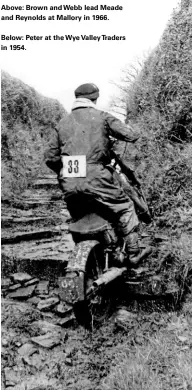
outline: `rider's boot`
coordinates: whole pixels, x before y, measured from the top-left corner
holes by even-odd
[[[138,234],[135,232],[131,232],[126,238],[126,250],[128,254],[128,258],[129,264],[131,267],[137,267],[140,262],[151,253],[151,249],[152,248],[148,247],[142,250],[139,246]]]
[[[131,232],[133,233],[129,233],[129,234],[126,238],[126,251],[128,255],[128,259],[131,266],[133,264],[136,265],[136,260],[140,252],[138,237],[138,234],[135,232]]]

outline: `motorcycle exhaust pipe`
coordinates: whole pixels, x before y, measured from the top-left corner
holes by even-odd
[[[93,287],[96,288],[102,285],[106,285],[117,278],[121,276],[127,269],[126,267],[119,268],[113,267],[112,267],[102,275],[96,280],[93,283]]]

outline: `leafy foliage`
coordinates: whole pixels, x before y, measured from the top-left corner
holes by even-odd
[[[156,127],[153,129],[158,137],[165,136],[170,140],[180,142],[184,140],[192,140],[192,108],[191,104],[192,98],[192,66],[191,55],[192,33],[192,5],[191,1],[182,0],[179,9],[174,11],[171,19],[166,28],[159,44],[153,52],[148,57],[145,62],[142,70],[138,76],[133,82],[127,96],[127,100],[128,110],[127,115],[136,117],[146,115],[151,113],[156,115]]]
[[[37,93],[34,89],[4,72],[2,72],[1,83],[1,90],[2,134],[2,199],[7,201],[11,199],[22,190],[29,186],[32,178],[46,170],[46,168],[43,163],[43,154],[45,146],[49,139],[51,132],[61,118],[65,113],[64,109],[58,101],[46,98]]]
[[[192,66],[191,55],[192,33],[192,1],[181,0],[180,6],[174,12],[164,32],[159,44],[144,62],[142,69],[125,87],[126,107],[127,122],[131,120],[140,128],[142,134],[141,139],[137,143],[137,153],[134,148],[129,147],[129,155],[136,163],[137,173],[143,182],[147,198],[156,222],[160,228],[170,227],[179,234],[182,226],[183,230],[189,232],[190,228],[187,218],[188,213],[191,208],[192,190],[192,104]],[[185,224],[183,217],[181,210],[185,210],[186,219]]]

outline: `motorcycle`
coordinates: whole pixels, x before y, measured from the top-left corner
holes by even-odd
[[[99,210],[96,210],[92,201],[84,197],[85,211],[79,219],[69,224],[69,230],[76,245],[66,268],[64,277],[59,277],[60,298],[69,305],[72,305],[77,321],[88,328],[92,324],[98,325],[103,323],[111,315],[116,304],[117,298],[123,295],[134,296],[141,295],[145,297],[158,297],[166,293],[166,283],[155,271],[145,267],[134,268],[128,264],[124,240],[116,234],[115,225],[115,221],[111,220],[100,215]],[[122,172],[127,166],[117,159],[111,163],[109,168],[118,171],[122,185],[134,202],[141,220],[147,223],[151,223],[151,217],[144,197],[139,184],[131,172],[132,183],[128,178],[127,170],[126,175]],[[140,262],[146,258],[149,258],[151,253],[151,247],[141,241],[140,245],[141,249],[137,262]],[[79,199],[73,199],[73,204],[79,203]],[[136,182],[135,189],[133,184],[134,180]]]

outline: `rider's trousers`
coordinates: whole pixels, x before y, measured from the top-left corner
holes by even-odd
[[[136,229],[139,224],[138,218],[136,214],[133,202],[124,191],[121,185],[117,172],[106,168],[101,165],[97,165],[95,166],[89,165],[87,177],[85,179],[79,178],[76,181],[67,179],[60,182],[60,184],[65,194],[65,199],[67,203],[67,206],[72,216],[78,218],[78,214],[83,210],[82,203],[88,204],[88,198],[95,202],[95,212],[99,212],[106,219],[110,220],[110,216],[114,220],[117,227],[117,234],[127,242],[127,248],[134,248],[133,240],[129,237]]]
[[[129,256],[129,261],[130,261],[135,258],[138,254],[140,250],[139,248],[139,244],[138,235],[136,231],[139,224],[139,221],[135,211],[134,205],[131,199],[125,203],[116,204],[112,204],[107,202],[103,202],[101,203],[107,207],[107,208],[115,213],[117,217],[117,225],[118,235],[123,238],[126,244],[126,251]]]
[[[126,238],[129,234],[135,230],[139,224],[139,221],[135,211],[134,205],[132,201],[133,200],[128,200],[127,202],[115,204],[108,202],[102,200],[102,205],[103,205],[109,210],[116,214],[117,218],[117,229],[121,236]]]

